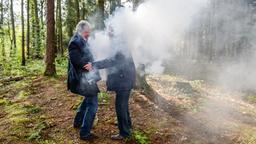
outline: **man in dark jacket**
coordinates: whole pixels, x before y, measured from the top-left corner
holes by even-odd
[[[68,48],[69,54],[68,77],[68,89],[72,92],[85,97],[77,111],[74,121],[74,128],[80,128],[80,138],[83,140],[89,140],[97,137],[94,134],[90,133],[98,106],[98,100],[97,95],[99,91],[96,81],[100,80],[99,72],[95,71],[88,71],[83,67],[90,62],[93,62],[93,57],[88,47],[87,40],[89,36],[91,30],[90,25],[87,21],[80,21],[77,26],[75,34],[70,41]]]
[[[102,69],[107,68],[108,73],[107,78],[107,90],[110,91],[115,91],[116,93],[116,98],[115,105],[117,117],[118,122],[119,134],[111,136],[112,139],[117,140],[121,140],[130,136],[131,134],[131,120],[129,112],[129,105],[128,107],[130,93],[133,88],[135,84],[135,76],[136,78],[135,65],[133,59],[128,49],[123,48],[119,50],[117,50],[116,54],[112,57],[101,61],[93,62],[92,64],[90,63],[85,66],[86,69],[89,70],[93,67],[98,69]]]

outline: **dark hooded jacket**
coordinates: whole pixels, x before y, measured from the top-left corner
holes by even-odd
[[[69,90],[74,93],[84,96],[88,96],[88,89],[87,81],[85,84],[84,80],[88,81],[89,80],[94,82],[95,88],[95,93],[91,94],[96,96],[99,91],[96,82],[100,80],[100,76],[98,72],[94,70],[93,73],[86,70],[82,67],[90,62],[93,62],[93,56],[90,50],[86,40],[83,39],[80,35],[76,34],[71,38],[71,39],[69,43],[68,50],[69,54],[68,71],[68,77],[67,84],[68,90]]]
[[[93,67],[100,69],[108,68],[107,83],[107,90],[111,91],[115,91],[130,90],[134,88],[135,82],[136,73],[135,70],[135,65],[133,59],[131,55],[128,51],[126,53],[119,51],[113,57],[103,60],[95,62],[93,62]]]

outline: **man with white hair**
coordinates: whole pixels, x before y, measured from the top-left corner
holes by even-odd
[[[93,56],[90,51],[87,41],[91,31],[91,25],[86,21],[82,20],[77,24],[76,28],[76,32],[69,42],[68,50],[69,54],[68,73],[68,83],[67,81],[68,88],[71,92],[84,96],[83,100],[77,111],[74,121],[74,128],[80,128],[80,139],[85,140],[91,140],[98,137],[90,132],[92,127],[98,107],[98,100],[97,95],[99,91],[97,84],[100,78],[98,71],[89,71],[84,68],[85,65],[94,61]]]

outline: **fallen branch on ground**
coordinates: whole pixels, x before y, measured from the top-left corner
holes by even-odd
[[[10,77],[2,79],[0,79],[0,83],[5,83],[13,81],[19,81],[24,79],[24,76],[18,76],[14,77]]]

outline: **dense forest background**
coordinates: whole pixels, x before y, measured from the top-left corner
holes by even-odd
[[[48,0],[24,0],[20,1],[12,0],[1,0],[0,5],[0,35],[1,39],[0,44],[1,60],[0,64],[1,76],[6,75],[13,76],[20,75],[25,68],[27,72],[36,70],[42,72],[42,69],[40,70],[34,67],[34,63],[38,63],[38,67],[42,66],[43,60],[45,60],[45,75],[56,75],[55,62],[58,64],[62,63],[65,68],[65,56],[69,39],[72,37],[75,26],[81,20],[92,18],[91,21],[94,21],[94,28],[99,30],[104,28],[104,20],[114,11],[116,7],[121,5],[121,0],[58,0],[54,1]],[[138,0],[131,1],[133,2],[135,8],[139,2]]]
[[[94,26],[95,31],[104,29],[104,20],[108,19],[110,15],[112,15],[116,8],[129,2],[135,11],[143,0],[132,0],[128,1],[116,0],[57,0],[53,2],[45,0],[24,0],[20,1],[8,0],[1,0],[0,7],[1,12],[0,16],[0,63],[1,77],[8,76],[22,75],[22,73],[28,74],[33,71],[47,75],[56,75],[56,68],[65,71],[66,63],[66,53],[68,42],[78,21],[84,19],[89,20]],[[200,11],[184,34],[183,39],[176,44],[174,48],[170,48],[172,53],[172,58],[165,62],[165,72],[170,73],[174,72],[195,77],[196,79],[209,77],[204,75],[212,72],[205,72],[224,63],[229,65],[241,63],[243,67],[255,65],[253,61],[255,56],[256,6],[256,0],[209,0],[206,7]],[[253,70],[247,70],[246,73],[253,73]],[[241,72],[236,75],[245,75]],[[224,69],[219,69],[219,71],[227,71]],[[241,69],[241,65],[236,67]],[[206,65],[212,65],[207,68]],[[251,79],[250,76],[245,79]],[[220,77],[227,77],[225,75]]]

